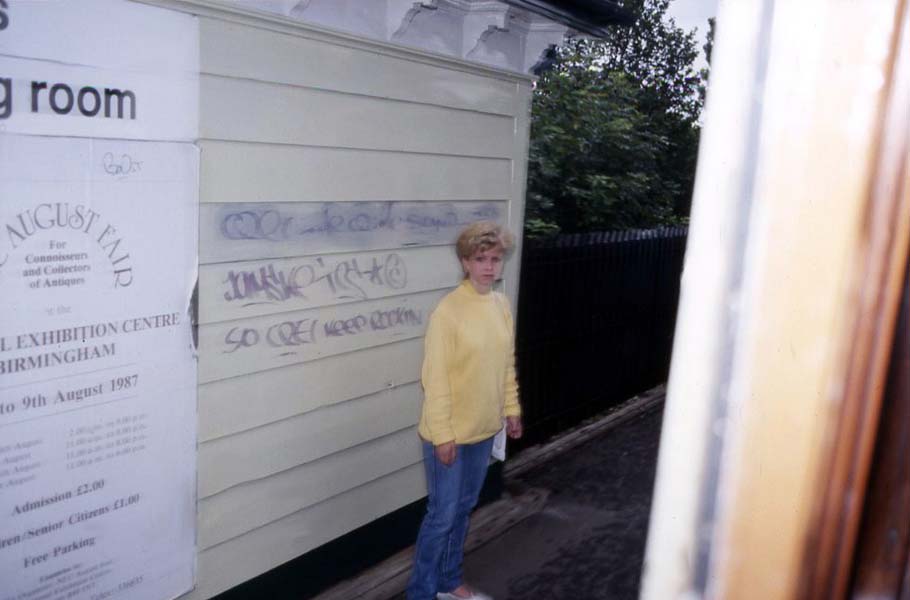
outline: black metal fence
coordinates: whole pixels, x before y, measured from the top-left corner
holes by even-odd
[[[566,235],[542,242],[527,241],[523,250],[517,321],[516,355],[525,425],[525,437],[511,448],[515,450],[538,442],[667,379],[687,231],[686,227]]]

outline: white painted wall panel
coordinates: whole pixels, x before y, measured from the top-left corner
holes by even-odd
[[[202,74],[200,78],[200,106],[204,107],[200,115],[200,136],[209,139],[373,149],[489,157],[511,157],[514,128],[514,118],[394,100],[389,100]]]
[[[213,596],[239,583],[256,576],[409,503],[415,501],[425,494],[422,464],[415,464],[390,475],[370,482],[252,531],[244,535],[201,552],[199,556],[199,586],[184,600],[202,600]]]
[[[204,442],[278,421],[319,408],[418,381],[423,353],[423,338],[413,338],[408,340],[365,349],[322,360],[312,361],[204,384],[199,387],[199,441]]]
[[[421,397],[420,385],[415,383],[327,407],[278,422],[201,444],[199,450],[199,498],[203,499],[236,485],[265,477],[343,450],[416,424],[418,420]]]
[[[392,56],[358,48],[328,44],[297,35],[278,34],[273,31],[228,23],[219,20],[202,18],[200,22],[201,33],[200,68],[205,73],[339,91],[379,98],[398,99],[506,115],[514,115],[515,82],[452,69],[442,69],[426,62]]]
[[[313,202],[367,200],[426,201],[473,200],[507,200],[511,192],[511,160],[504,158],[485,158],[349,149],[312,147],[273,144],[202,141],[200,199],[201,203],[260,202]]]
[[[340,202],[336,203],[305,203],[205,204],[200,206],[200,263],[222,262],[298,256],[322,253],[373,250],[418,246],[451,244],[464,225],[482,218],[503,222],[509,209],[506,202],[461,202],[457,203],[413,202]]]
[[[205,549],[225,541],[370,481],[381,478],[403,468],[420,462],[420,442],[415,427],[410,427],[320,459],[283,471],[270,478],[267,486],[256,482],[242,484],[200,501],[199,547]]]
[[[461,279],[461,270],[452,245],[423,248],[407,248],[394,251],[330,254],[282,259],[211,264],[200,267],[199,285],[210,292],[200,298],[199,323],[208,323],[404,295],[453,287]]]
[[[517,304],[518,300],[520,261],[525,212],[525,198],[527,182],[527,158],[529,150],[530,121],[528,117],[530,110],[532,91],[530,83],[526,82],[517,86],[515,100],[517,113],[526,115],[516,120],[516,131],[513,140],[513,171],[511,181],[512,187],[505,222],[509,228],[516,236],[513,258],[505,263],[503,272],[504,290],[510,301],[513,314],[517,316]]]
[[[431,309],[461,276],[451,243],[464,223],[492,218],[521,232],[530,87],[525,79],[436,58],[368,44],[254,17],[217,18],[210,12],[201,19],[200,127],[201,169],[199,328],[199,586],[188,598],[208,598],[422,497],[425,491],[416,426],[422,395],[419,380],[424,328]],[[504,288],[514,297],[517,292],[518,260],[507,263]]]
[[[420,336],[424,333],[429,314],[447,290],[442,290],[340,306],[293,312],[199,326],[199,379],[201,383],[257,372]]]

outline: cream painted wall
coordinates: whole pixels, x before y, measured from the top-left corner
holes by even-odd
[[[481,218],[495,218],[520,233],[524,207],[530,79],[522,75],[321,30],[280,18],[233,11],[209,2],[158,2],[200,14],[200,187],[198,587],[188,598],[207,599],[422,497],[425,493],[416,426],[422,394],[419,383],[422,337],[432,307],[460,278],[451,242],[461,224]],[[511,260],[504,273],[504,288],[515,307],[519,261]]]

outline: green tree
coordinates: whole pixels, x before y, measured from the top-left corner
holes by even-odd
[[[698,92],[700,79],[693,66],[697,52],[694,32],[685,32],[664,16],[671,0],[631,0],[625,4],[639,16],[631,27],[614,27],[611,35],[605,40],[575,40],[558,49],[553,67],[539,78],[533,101],[526,231],[532,237],[551,233],[646,227],[680,222],[688,216],[698,139],[698,119],[702,105]]]
[[[715,32],[715,18],[708,18],[708,30],[706,36],[706,42],[702,47],[709,67],[700,70],[699,97],[701,103],[703,106],[706,99],[707,88],[709,79],[713,49]]]

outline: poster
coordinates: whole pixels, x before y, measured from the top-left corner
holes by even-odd
[[[71,135],[97,138],[192,141],[198,137],[198,76],[199,60],[198,23],[194,17],[125,0],[45,0],[8,2],[6,7],[0,1],[0,132],[51,135]]]
[[[0,600],[108,599],[166,600],[191,590],[195,577],[196,405],[197,373],[192,298],[197,273],[198,151],[194,143],[198,118],[198,28],[192,16],[118,0],[0,2],[0,350]]]
[[[189,306],[196,272],[196,148],[191,144],[109,141],[72,138],[5,136],[0,137],[0,159],[5,167],[0,178],[0,314],[4,314],[0,336],[0,598],[170,598],[192,586],[195,546],[195,401],[196,365]]]

